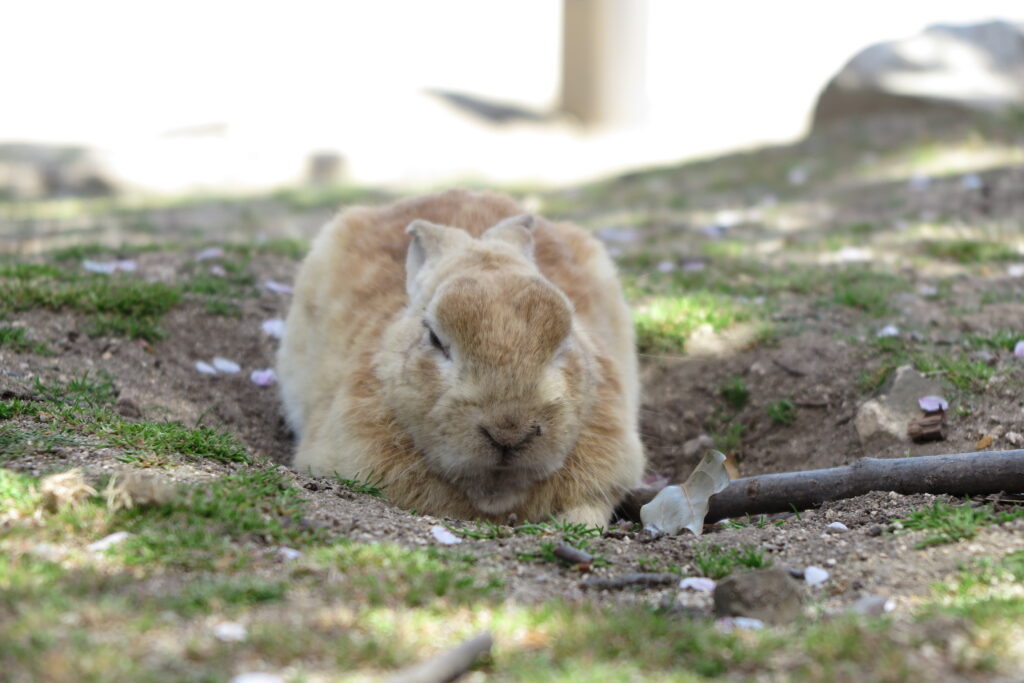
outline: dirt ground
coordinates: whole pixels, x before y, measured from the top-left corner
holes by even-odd
[[[741,476],[842,466],[864,457],[894,457],[973,452],[989,436],[989,449],[1013,448],[1007,434],[1024,432],[1024,364],[1008,347],[994,352],[994,376],[972,391],[945,385],[951,407],[944,441],[865,448],[857,434],[855,412],[880,389],[863,385],[863,372],[880,368],[887,360],[876,342],[878,329],[891,323],[933,353],[968,353],[967,339],[1009,330],[1024,338],[1024,278],[1007,267],[1024,261],[1020,222],[1024,198],[1019,192],[1020,167],[1009,166],[981,171],[989,195],[981,200],[958,179],[973,169],[938,174],[926,190],[910,190],[896,160],[870,149],[841,164],[807,146],[759,157],[774,172],[752,178],[737,169],[752,159],[730,159],[614,181],[600,205],[588,205],[584,190],[549,198],[552,207],[570,201],[582,208],[555,211],[599,230],[627,226],[625,245],[609,240],[628,277],[644,277],[628,259],[641,251],[668,254],[676,265],[695,258],[710,273],[720,266],[711,256],[720,240],[705,228],[737,205],[742,218],[729,220],[728,241],[746,243],[765,267],[781,271],[805,258],[824,263],[847,247],[866,249],[906,281],[906,289],[889,295],[890,311],[880,316],[834,303],[823,289],[778,292],[764,307],[764,317],[776,330],[766,342],[711,332],[707,350],[642,356],[643,403],[641,417],[650,480],[680,482],[696,464],[700,453],[685,455],[684,444],[704,434],[716,439],[725,419],[744,424],[741,440],[730,449]],[[173,309],[161,323],[169,336],[156,342],[89,336],[83,315],[34,309],[12,314],[5,320],[57,351],[52,357],[0,348],[0,396],[32,398],[32,380],[64,382],[83,373],[112,378],[118,409],[127,418],[209,425],[238,435],[253,455],[288,465],[293,443],[280,415],[276,388],[255,386],[249,372],[272,366],[277,340],[260,330],[263,321],[285,317],[291,296],[255,285],[249,295],[236,298],[237,316],[212,315],[193,297]],[[831,578],[819,587],[802,586],[812,610],[822,614],[844,611],[865,595],[882,595],[905,613],[923,600],[933,585],[975,558],[1024,549],[1024,518],[983,529],[971,540],[916,549],[925,532],[889,533],[912,511],[949,497],[881,492],[830,502],[817,509],[771,517],[782,524],[710,525],[701,541],[729,548],[758,547],[774,564],[799,571],[811,565],[826,568]],[[711,594],[673,588],[600,592],[584,589],[581,574],[556,564],[523,562],[520,554],[537,550],[536,537],[514,535],[493,539],[463,539],[460,547],[506,578],[509,600],[530,604],[556,598],[572,602],[669,604],[710,613]],[[353,492],[335,482],[292,473],[309,504],[309,521],[355,541],[387,541],[414,547],[437,545],[429,529],[440,522],[456,529],[474,529],[469,521],[436,519],[396,509],[385,500]],[[694,576],[697,541],[689,534],[652,540],[632,530],[616,528],[590,545],[611,563],[591,570],[598,577],[673,565]],[[925,236],[1000,240],[1018,252],[1014,259],[968,262],[922,258],[909,229],[899,224],[923,217],[934,228]],[[116,450],[74,446],[7,460],[4,467],[37,475],[59,468],[82,466],[92,477],[121,468]],[[131,277],[174,283],[195,272],[194,249],[170,249],[133,255],[139,268]],[[258,281],[291,282],[299,264],[285,255],[257,254],[245,267]],[[870,155],[899,179],[854,183],[854,168]],[[210,462],[175,469],[174,477],[209,477],[241,467]],[[238,374],[204,375],[194,365],[219,355],[242,366]],[[728,408],[721,387],[738,376],[750,394],[745,406]],[[791,401],[796,412],[790,425],[771,419],[765,406],[783,397]],[[883,229],[857,231],[847,244],[826,241],[850,224],[883,225]],[[785,184],[785,172],[804,163],[814,178],[806,184]],[[665,209],[672,196],[690,197],[685,208]],[[758,220],[770,192],[771,219]],[[831,208],[824,219],[814,209],[827,201]],[[848,531],[828,530],[831,522],[843,522]],[[942,287],[941,299],[920,292]],[[905,197],[896,210],[893,196]]]

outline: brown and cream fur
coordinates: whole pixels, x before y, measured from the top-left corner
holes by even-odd
[[[551,515],[592,524],[605,524],[624,492],[638,484],[645,461],[637,430],[638,383],[632,324],[614,268],[602,245],[579,227],[524,215],[513,200],[491,194],[453,191],[376,208],[351,208],[323,228],[300,270],[277,365],[286,415],[299,440],[293,466],[319,474],[382,479],[388,497],[398,505],[434,515],[469,518],[541,520]]]

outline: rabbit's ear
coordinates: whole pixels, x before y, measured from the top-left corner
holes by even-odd
[[[481,240],[501,240],[509,243],[516,247],[529,259],[533,260],[534,239],[531,231],[535,223],[534,215],[529,214],[521,214],[503,220],[486,230],[481,236]]]
[[[411,222],[405,231],[413,236],[407,252],[406,263],[406,286],[408,295],[412,297],[417,290],[416,283],[417,276],[423,267],[442,253],[447,246],[457,241],[462,231],[455,230],[422,219],[418,219]]]

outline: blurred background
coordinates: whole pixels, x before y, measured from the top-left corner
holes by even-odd
[[[835,122],[886,113],[1004,114],[1021,111],[1024,100],[1024,37],[1017,22],[1024,14],[1017,0],[827,3],[805,1],[684,3],[667,0],[383,0],[371,3],[290,2],[138,3],[107,0],[86,3],[45,1],[6,6],[0,57],[7,68],[0,128],[0,229],[23,242],[46,231],[35,221],[68,214],[35,205],[42,200],[73,197],[116,198],[125,206],[139,198],[232,197],[297,191],[335,205],[371,187],[398,193],[469,184],[542,191],[606,178],[626,171],[799,141]],[[808,169],[781,169],[798,182]]]

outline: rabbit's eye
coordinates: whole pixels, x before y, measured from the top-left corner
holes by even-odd
[[[431,345],[445,356],[445,358],[450,358],[448,347],[444,346],[443,344],[436,334],[428,327],[429,338]]]

